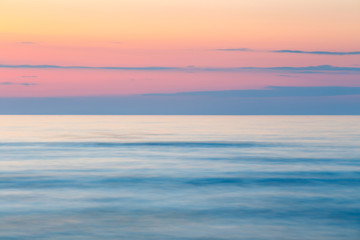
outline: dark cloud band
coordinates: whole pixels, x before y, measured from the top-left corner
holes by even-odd
[[[308,86],[304,87],[292,86],[269,86],[263,89],[254,89],[236,90],[214,91],[183,92],[170,94],[147,94],[147,96],[191,96],[224,97],[249,97],[253,98],[260,97],[314,97],[335,96],[356,95],[360,95],[360,87],[333,86]]]
[[[211,115],[360,115],[360,87],[290,87],[288,86],[278,87],[271,86],[263,89],[243,90],[195,92],[172,94],[119,96],[40,97],[10,98],[0,97],[0,114],[57,114],[76,115],[80,114],[97,115]]]

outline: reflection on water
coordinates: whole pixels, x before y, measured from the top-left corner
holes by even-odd
[[[155,240],[180,239],[191,240],[240,239],[263,240],[267,239],[330,240],[344,239],[355,240],[360,238],[360,117],[350,116],[138,116],[0,116],[0,239],[114,239]]]

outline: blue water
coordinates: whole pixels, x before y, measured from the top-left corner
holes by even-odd
[[[360,117],[354,116],[0,116],[0,240],[35,239],[123,239],[146,240],[226,240],[232,239],[261,240],[337,240],[360,240]]]

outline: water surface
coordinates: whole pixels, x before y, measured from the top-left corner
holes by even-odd
[[[261,240],[269,239],[284,240],[335,240],[339,239],[360,240],[360,117],[354,116],[0,116],[0,240],[35,239],[75,239],[194,240],[228,240],[232,239]]]

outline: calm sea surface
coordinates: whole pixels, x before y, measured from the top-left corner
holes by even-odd
[[[0,116],[0,240],[114,239],[137,240],[294,240],[360,240],[360,117],[356,116]]]

